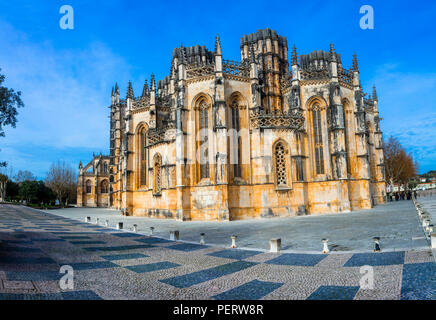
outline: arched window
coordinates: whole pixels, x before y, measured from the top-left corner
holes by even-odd
[[[86,183],[86,193],[90,194],[92,191],[91,181],[89,180],[87,180]]]
[[[103,193],[108,193],[108,182],[107,180],[103,180],[101,183],[100,188],[100,192]]]
[[[312,110],[313,131],[314,141],[315,156],[316,174],[324,174],[324,169],[323,148],[322,129],[321,114],[321,110],[319,105],[315,105]]]
[[[276,144],[274,148],[275,170],[276,183],[278,187],[283,186],[287,186],[288,184],[287,178],[286,161],[286,149],[282,142],[280,142]]]
[[[205,178],[209,178],[209,143],[208,139],[209,117],[208,106],[206,101],[202,100],[199,105],[199,118],[200,116],[199,123],[200,141],[199,141],[201,145],[200,150],[200,177],[201,179]]]
[[[105,174],[108,173],[108,166],[106,162],[104,164],[104,172]]]
[[[352,134],[352,116],[353,114],[349,104],[348,101],[344,101],[343,104],[344,119],[345,135],[345,143],[347,162],[347,173],[350,177],[352,174],[351,161],[350,146],[352,139],[351,140]]]
[[[234,177],[241,177],[241,147],[240,127],[240,123],[239,108],[237,100],[234,100],[231,106],[232,130],[233,128],[232,141],[232,150],[233,160],[232,158],[233,166],[233,173]]]
[[[144,187],[147,183],[147,132],[146,128],[142,128],[138,133],[137,137],[138,139],[139,160],[138,158],[139,165],[139,185]]]
[[[299,155],[298,155],[294,157],[295,159],[295,167],[296,177],[296,181],[304,181],[304,169],[303,156]],[[296,136],[296,142],[300,155],[303,148],[302,138],[300,133],[297,133]]]
[[[153,188],[154,194],[160,194],[162,189],[162,179],[161,175],[162,159],[160,155],[161,154],[156,154],[154,157],[153,174],[154,172],[154,184]]]

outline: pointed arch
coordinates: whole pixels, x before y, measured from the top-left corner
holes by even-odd
[[[107,193],[108,193],[108,182],[106,179],[104,180],[100,183],[100,193],[104,194]]]
[[[323,125],[323,121],[326,117],[326,109],[327,105],[325,101],[322,97],[318,96],[314,96],[308,100],[308,127],[310,128],[312,140],[312,147],[314,158],[313,157],[314,169],[314,175],[325,175],[324,145],[323,133],[325,129]]]
[[[148,147],[147,149],[148,141],[148,125],[144,122],[142,122],[137,125],[135,132],[136,142],[136,150],[138,150],[137,155],[137,185],[140,187],[145,187],[147,184],[148,155]]]
[[[233,178],[242,178],[242,156],[243,152],[242,135],[242,131],[246,126],[246,116],[243,109],[246,109],[247,104],[246,100],[240,92],[236,91],[231,94],[227,100],[227,104],[229,107],[229,119],[228,121],[230,125],[229,138],[229,155],[230,157],[229,162],[232,167],[232,172]]]
[[[87,180],[86,181],[86,193],[88,194],[92,193],[92,184],[90,179],[89,179]]]
[[[194,104],[196,128],[196,145],[197,173],[198,181],[210,178],[209,154],[210,148],[210,141],[209,136],[210,130],[213,126],[212,111],[212,100],[209,95],[203,93],[199,93],[194,100]]]

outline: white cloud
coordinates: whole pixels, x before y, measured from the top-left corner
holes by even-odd
[[[382,128],[386,136],[391,135],[396,136],[409,151],[413,153],[415,159],[420,163],[422,171],[424,171],[436,168],[436,103],[434,99],[434,92],[436,92],[436,74],[432,73],[419,73],[402,70],[403,65],[395,63],[389,63],[378,67],[373,78],[368,84],[376,83],[379,101],[379,111],[383,119]],[[372,89],[368,87],[366,92],[372,92]]]
[[[92,43],[79,50],[57,50],[48,42],[36,44],[27,40],[25,36],[7,25],[0,25],[0,36],[2,43],[0,50],[0,58],[2,71],[6,76],[6,85],[21,91],[26,108],[19,110],[19,121],[16,129],[10,129],[6,131],[7,136],[3,139],[2,144],[12,147],[29,143],[52,147],[91,147],[101,149],[107,149],[108,143],[109,111],[107,107],[110,103],[110,89],[115,79],[125,80],[130,69],[124,60],[113,53],[108,47],[101,43]]]

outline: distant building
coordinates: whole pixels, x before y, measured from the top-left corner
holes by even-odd
[[[109,199],[110,184],[109,183],[109,156],[105,156],[100,154],[101,155],[93,155],[93,159],[87,165],[83,167],[80,161],[79,170],[77,192],[77,206],[82,207],[82,206],[95,207],[109,207],[110,204]]]

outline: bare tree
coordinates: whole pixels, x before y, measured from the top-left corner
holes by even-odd
[[[32,172],[31,172],[27,170],[19,170],[15,176],[14,177],[14,181],[17,183],[21,183],[25,181],[35,181],[36,179]]]
[[[417,162],[414,162],[412,155],[407,153],[397,138],[390,136],[391,137],[384,144],[385,169],[387,182],[391,185],[396,184],[402,185],[406,187],[408,184],[409,180],[417,174],[418,167]]]
[[[51,166],[45,181],[46,185],[52,189],[55,192],[60,203],[63,203],[64,198],[67,204],[70,197],[71,191],[73,189],[75,189],[76,183],[76,177],[74,169],[63,161],[58,161],[57,163],[53,163]]]

